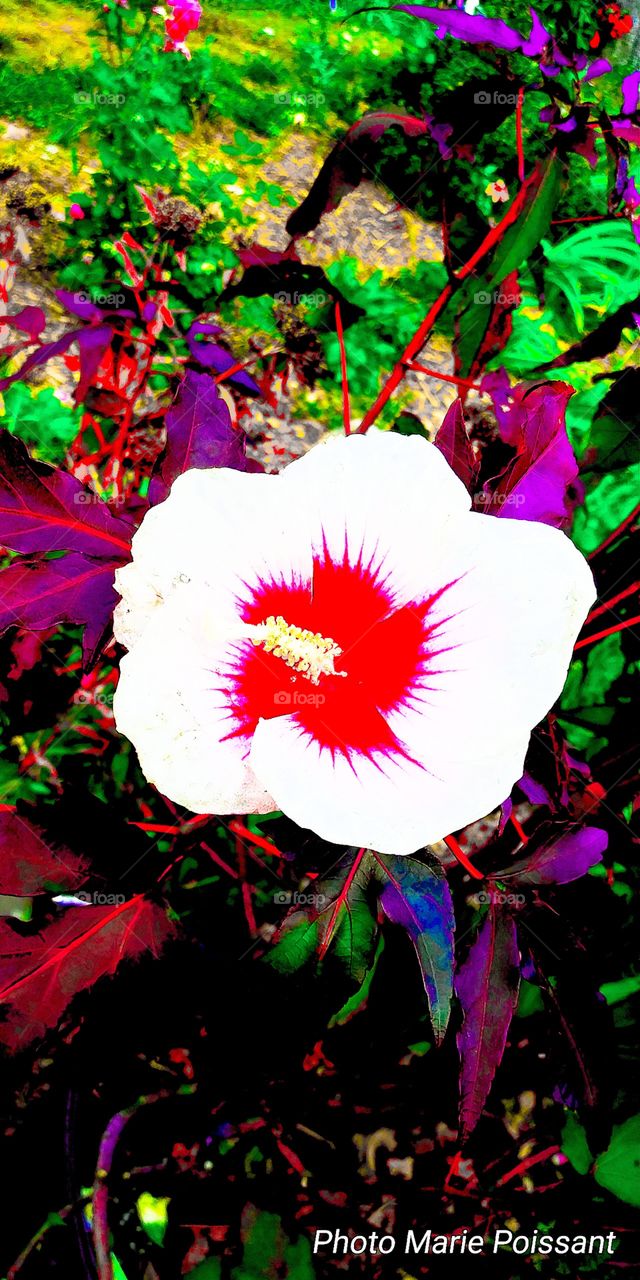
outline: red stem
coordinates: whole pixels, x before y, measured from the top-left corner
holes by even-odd
[[[613,532],[593,551],[586,557],[590,560],[595,558],[623,533],[634,521],[640,513],[640,502]]]
[[[524,96],[525,91],[524,86],[520,86],[518,90],[516,109],[516,137],[518,168],[518,179],[521,184],[524,182],[525,166],[523,140],[522,115]]]
[[[588,616],[585,622],[585,626],[602,614],[611,610],[618,603],[640,589],[640,581],[637,581],[619,593],[610,600],[603,603],[592,611]]]
[[[270,841],[264,837],[254,833],[248,828],[238,819],[233,819],[229,824],[229,828],[232,833],[273,855],[280,857],[284,857],[280,850]]]
[[[498,1180],[496,1185],[500,1187],[535,1165],[551,1157],[561,1150],[556,1144],[534,1155],[528,1157],[520,1162],[510,1171]]]
[[[405,375],[407,366],[421,350],[435,323],[447,304],[454,290],[453,283],[448,283],[435,301],[405,350],[373,405],[364,416],[356,432],[364,434],[375,421]]]
[[[592,636],[587,637],[577,642],[574,648],[574,652],[597,641],[640,622],[640,615],[636,615],[635,617],[631,618],[599,632]]]
[[[417,372],[460,386],[479,391],[483,390],[480,385],[468,379],[459,378],[453,375],[447,374],[440,371],[431,369],[415,361],[410,364],[409,368]]]
[[[483,873],[473,866],[469,859],[454,836],[450,835],[443,838],[444,842],[456,859],[472,877],[477,880],[484,880]]]

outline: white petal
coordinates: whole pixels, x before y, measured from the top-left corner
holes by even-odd
[[[116,588],[122,597],[114,616],[115,638],[131,649],[157,610],[192,582],[215,593],[217,612],[232,616],[236,613],[236,596],[244,591],[244,583],[254,583],[262,576],[309,577],[311,570],[311,548],[300,536],[301,514],[295,492],[283,502],[278,477],[241,473],[230,468],[202,470],[191,469],[176,479],[166,500],[147,512],[132,542],[133,561],[116,572]]]
[[[196,813],[227,813],[268,812],[277,807],[262,782],[257,780],[248,761],[249,744],[245,737],[224,740],[230,729],[226,700],[219,690],[219,673],[233,655],[224,628],[216,624],[215,599],[196,587],[184,591],[178,603],[166,605],[149,623],[132,651],[123,659],[114,702],[115,726],[134,743],[144,775],[165,796]]]
[[[381,565],[397,604],[414,599],[422,580],[422,565],[431,557],[433,540],[440,538],[449,521],[470,510],[470,495],[435,446],[418,436],[407,437],[373,428],[366,435],[329,436],[281,473],[283,488],[296,491],[306,517],[307,535],[318,553],[325,543],[333,559],[342,560],[347,543],[349,561]]]
[[[309,828],[331,843],[369,847],[386,854],[407,855],[489,812],[508,795],[514,781],[521,775],[528,738],[509,741],[501,756],[491,757],[491,792],[481,766],[472,761],[448,762],[437,776],[409,761],[401,759],[375,762],[360,756],[349,762],[345,756],[332,757],[328,751],[320,752],[316,743],[303,737],[293,715],[260,721],[253,739],[250,760],[256,773],[272,792],[277,806],[303,828]]]
[[[530,732],[561,693],[576,636],[596,593],[587,563],[563,533],[544,525],[468,514],[447,526],[445,542],[432,547],[432,557],[425,559],[425,595],[434,592],[436,573],[441,583],[458,580],[433,606],[428,619],[442,624],[427,647],[438,650],[410,703],[385,717],[407,755],[371,760],[356,754],[332,757],[303,735],[293,715],[260,723],[253,740],[251,763],[282,809],[303,827],[310,828],[332,842],[369,845],[385,853],[407,854],[487,814],[506,797],[522,773]],[[381,654],[381,663],[393,657]]]

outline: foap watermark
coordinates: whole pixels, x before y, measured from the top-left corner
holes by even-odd
[[[92,891],[87,888],[79,888],[73,896],[78,905],[91,906],[122,906],[127,899],[124,893],[106,893],[100,888],[92,888]]]
[[[474,94],[474,103],[481,106],[486,105],[516,105],[518,100],[518,93],[506,93],[495,91],[480,90]]]
[[[297,107],[304,107],[320,105],[325,102],[325,96],[321,93],[314,92],[306,93],[284,91],[275,93],[274,98],[275,102],[282,105],[289,105]]]
[[[324,305],[328,300],[328,296],[320,290],[310,293],[300,293],[296,292],[292,293],[281,291],[274,294],[274,302],[291,306],[304,305],[311,307]]]
[[[519,304],[520,296],[518,293],[506,293],[499,289],[490,292],[482,289],[474,294],[474,303],[478,305],[484,305],[499,304],[505,306],[515,306]]]
[[[107,105],[119,107],[123,106],[126,100],[126,95],[119,93],[115,94],[95,90],[91,92],[85,91],[79,91],[74,94],[73,99],[77,105],[94,106]]]
[[[276,905],[299,906],[310,906],[317,907],[320,911],[328,900],[325,894],[317,893],[311,893],[281,890],[274,893],[273,900]]]
[[[116,495],[106,498],[99,495],[88,489],[85,489],[74,494],[73,500],[76,505],[94,505],[98,504],[110,507],[124,505],[128,499],[123,495]]]
[[[325,703],[326,699],[324,695],[318,692],[309,692],[309,693],[294,691],[280,690],[274,694],[274,705],[284,707],[321,706]]]
[[[477,504],[481,505],[485,504],[493,506],[513,505],[517,507],[525,503],[525,494],[516,492],[514,493],[486,493],[482,491],[475,495],[475,500]]]
[[[107,293],[99,291],[93,291],[89,292],[84,290],[73,294],[73,299],[76,304],[90,304],[105,308],[117,309],[123,306],[126,300],[126,296],[122,292],[114,293]]]
[[[506,893],[501,891],[493,891],[489,892],[480,892],[474,895],[476,902],[480,905],[489,905],[492,903],[502,905],[521,905],[525,903],[526,899],[523,894]]]
[[[99,692],[82,689],[78,689],[73,696],[73,701],[74,705],[86,705],[102,707],[112,710],[114,691],[112,687],[109,691]]]

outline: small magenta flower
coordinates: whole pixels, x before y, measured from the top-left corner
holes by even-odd
[[[202,16],[202,7],[198,0],[175,0],[174,4],[170,2],[168,8],[173,11],[169,14],[161,7],[155,7],[153,11],[164,18],[166,35],[164,51],[181,52],[188,60],[192,56],[186,42],[188,34],[197,29]]]
[[[491,197],[493,203],[506,202],[509,198],[508,188],[503,180],[499,179],[489,183],[484,192]]]
[[[82,220],[86,217],[85,212],[81,206],[77,203],[72,203],[69,209],[70,218],[74,220]]]
[[[592,575],[583,557],[561,531],[539,523],[471,512],[469,494],[438,450],[424,439],[371,430],[368,434],[328,439],[277,475],[249,474],[223,468],[187,471],[175,481],[167,499],[150,510],[133,539],[133,561],[117,573],[116,637],[127,649],[114,702],[116,726],[135,744],[145,776],[172,800],[198,813],[283,812],[330,842],[371,847],[383,853],[407,854],[487,814],[507,797],[521,774],[531,731],[562,691],[575,639],[595,595]]]

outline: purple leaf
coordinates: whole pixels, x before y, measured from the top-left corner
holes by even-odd
[[[582,78],[582,83],[586,83],[603,75],[611,71],[612,67],[611,63],[605,58],[598,58],[590,65]]]
[[[624,140],[628,143],[640,146],[640,125],[631,120],[622,118],[611,120],[610,124],[611,132],[613,136]]]
[[[461,1058],[461,1106],[460,1110],[461,1136],[464,1141],[477,1124],[492,1084],[496,1069],[502,1058],[511,1021],[517,1002],[520,978],[517,934],[515,920],[492,903],[488,914],[464,964],[457,974],[455,986],[464,1014],[464,1020],[458,1036],[458,1046]]]
[[[594,827],[586,827],[570,833],[524,857],[500,872],[495,872],[495,878],[503,880],[512,879],[524,884],[540,885],[545,884],[565,884],[586,874],[589,869],[601,861],[608,844],[608,835],[605,830]]]
[[[455,926],[452,899],[444,872],[436,861],[430,866],[412,857],[385,856],[372,851],[380,872],[378,877],[383,886],[380,895],[380,904],[388,919],[404,928],[413,942],[418,958],[427,995],[436,1043],[441,1043],[447,1027],[450,1012],[453,978],[453,938]]]
[[[635,71],[624,78],[622,82],[622,111],[624,116],[633,115],[638,108],[638,101],[640,90],[640,71]]]
[[[125,560],[129,557],[131,529],[125,521],[114,516],[104,502],[86,489],[75,477],[64,471],[44,465],[31,458],[22,442],[5,430],[0,435],[0,545],[27,554],[64,550],[75,551],[102,558]]]
[[[69,313],[92,324],[100,324],[107,315],[117,315],[130,318],[135,318],[135,311],[128,309],[102,308],[92,301],[86,292],[72,293],[62,289],[55,290],[58,299]]]
[[[80,360],[80,377],[73,396],[77,405],[85,399],[87,392],[97,373],[103,357],[112,340],[113,330],[109,325],[89,327],[76,333]]]
[[[217,373],[224,373],[237,363],[237,359],[218,343],[196,341],[197,335],[209,335],[221,332],[220,326],[202,322],[195,322],[186,334],[186,339],[191,355],[203,367],[212,369]],[[228,379],[230,384],[251,392],[258,395],[262,394],[259,385],[243,370],[239,370]]]
[[[27,333],[30,338],[35,341],[46,326],[46,319],[44,311],[38,306],[25,306],[19,313],[11,315],[7,314],[0,316],[0,327],[7,325],[18,329],[22,332]]]
[[[499,420],[502,438],[516,450],[514,457],[497,480],[485,486],[483,498],[484,511],[493,515],[536,521],[562,528],[570,516],[573,508],[571,490],[577,480],[578,467],[567,433],[565,419],[566,406],[574,388],[562,382],[549,382],[532,387],[520,386],[512,388],[505,405],[503,390]]]
[[[153,476],[149,491],[150,502],[154,505],[164,499],[177,476],[190,469],[202,469],[216,467],[228,467],[240,471],[248,469],[248,461],[245,455],[243,433],[232,425],[229,410],[211,376],[188,370],[181,384],[177,398],[165,416],[167,442],[158,473]]]
[[[28,356],[19,369],[13,373],[0,378],[0,392],[5,390],[14,382],[24,378],[30,371],[52,358],[65,354],[73,342],[77,339],[78,331],[72,331],[65,334],[54,342],[44,344],[40,346]]]
[[[536,12],[531,8],[532,24],[530,35],[526,38],[502,21],[477,14],[469,15],[461,8],[448,9],[415,5],[397,4],[392,7],[436,24],[436,35],[442,39],[447,34],[471,44],[490,44],[497,48],[509,51],[519,50],[526,56],[534,58],[539,56],[551,39],[549,32],[545,29]]]
[[[123,560],[112,562],[91,560],[77,553],[71,553],[58,559],[31,561],[15,561],[0,572],[0,633],[14,625],[36,630],[47,628],[64,622],[84,626],[83,647],[85,666],[89,666],[108,624],[118,598],[113,585],[115,566]]]
[[[436,447],[440,450],[451,468],[466,487],[471,494],[474,490],[479,465],[468,437],[461,402],[457,398],[447,411],[435,438]]]

